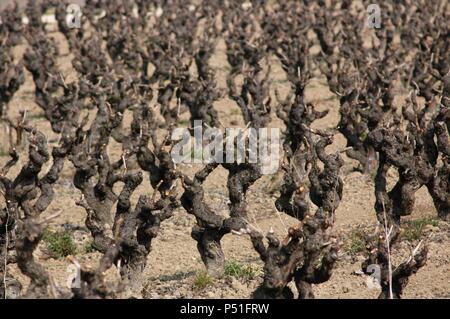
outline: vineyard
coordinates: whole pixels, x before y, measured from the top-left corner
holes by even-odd
[[[444,0],[373,1],[277,0],[86,0],[81,7],[66,0],[31,1],[7,5],[0,12],[0,298],[102,298],[255,298],[259,299],[364,298],[450,298],[450,4]],[[251,161],[253,144],[264,140],[265,130],[280,131],[279,158],[268,175],[260,161]],[[216,137],[224,153],[214,151],[215,161],[206,161],[208,133],[215,128],[227,133],[229,128],[241,128],[239,136]],[[199,129],[204,131],[203,150],[187,147],[190,161],[178,162],[173,155],[180,145],[191,146]],[[245,145],[243,155],[229,150],[229,146]]]

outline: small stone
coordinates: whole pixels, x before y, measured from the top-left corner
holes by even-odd
[[[235,278],[233,278],[230,284],[231,287],[236,291],[241,291],[245,289],[245,287],[240,281]]]
[[[206,297],[211,298],[215,298],[216,297],[214,292],[213,291],[209,291],[206,293]]]
[[[175,291],[173,297],[177,299],[181,298],[181,293],[179,291]]]
[[[444,228],[449,226],[449,222],[444,221],[440,220],[439,222],[438,220],[438,227],[440,227]]]
[[[433,232],[438,232],[440,230],[439,227],[438,227],[431,225],[427,225],[424,227],[424,231]]]
[[[77,230],[73,232],[73,236],[74,240],[78,245],[82,245],[86,244],[89,239],[88,235],[86,232],[78,230]]]

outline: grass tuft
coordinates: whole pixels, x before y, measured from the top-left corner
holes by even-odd
[[[348,253],[352,255],[354,255],[362,253],[366,251],[366,246],[365,233],[361,230],[355,230],[350,234],[349,241],[346,246],[345,244],[344,250]]]
[[[66,257],[70,255],[75,255],[77,252],[77,246],[74,241],[70,232],[65,231],[59,232],[54,232],[46,231],[43,236],[43,240],[47,245],[48,250],[51,256],[57,259]]]
[[[202,290],[211,285],[212,285],[213,281],[213,279],[209,274],[207,271],[201,271],[197,273],[193,284],[195,289]]]
[[[407,221],[403,228],[404,229],[402,237],[407,241],[412,242],[418,240],[420,240],[423,234],[425,227],[429,225],[436,227],[439,225],[439,220],[433,217],[424,217],[426,218],[416,219],[418,220]]]
[[[257,275],[257,271],[254,266],[248,265],[244,265],[239,263],[235,261],[227,261],[224,267],[224,274],[227,276],[234,277],[240,279],[244,279],[249,280],[254,279]]]
[[[9,152],[7,152],[3,150],[0,148],[0,157],[5,157],[9,156]]]
[[[93,243],[93,241],[90,241],[86,243],[83,248],[84,253],[88,254],[93,253],[97,251],[94,246]]]

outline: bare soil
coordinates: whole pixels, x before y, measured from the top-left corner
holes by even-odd
[[[223,239],[223,247],[227,260],[253,265],[258,271],[254,279],[239,279],[225,276],[213,279],[211,284],[202,290],[194,285],[197,274],[204,269],[196,248],[196,243],[189,235],[195,220],[180,207],[170,220],[166,221],[154,242],[143,277],[145,287],[140,297],[149,298],[248,298],[261,280],[261,264],[248,238],[228,235]],[[376,298],[380,290],[367,287],[368,276],[357,274],[364,257],[364,252],[351,252],[346,247],[352,246],[352,234],[359,229],[370,231],[377,225],[374,208],[374,184],[371,176],[365,176],[355,170],[356,162],[346,157],[341,176],[345,182],[344,197],[337,211],[334,231],[342,237],[343,248],[331,279],[324,284],[314,287],[316,298]],[[450,298],[450,223],[439,221],[438,226],[426,226],[422,237],[429,238],[429,255],[427,264],[417,274],[413,275],[404,293],[404,298]],[[274,205],[280,180],[280,175],[263,176],[249,191],[249,210],[252,224],[265,232],[271,228],[282,237],[293,220],[277,212]],[[67,160],[62,176],[55,188],[55,199],[45,214],[51,214],[61,209],[63,213],[48,226],[53,230],[61,230],[63,224],[84,226],[85,210],[75,205],[75,201],[79,199],[80,193],[72,184],[73,168]],[[10,117],[17,117],[20,109],[27,109],[32,122],[38,129],[47,134],[50,144],[57,144],[57,138],[52,132],[40,109],[34,102],[34,84],[31,76],[26,70],[26,82],[15,96],[10,105]],[[338,100],[328,89],[324,78],[316,76],[306,89],[307,100],[315,102],[320,110],[330,108],[329,115],[315,124],[320,128],[335,127],[338,122]],[[226,170],[218,168],[208,179],[204,186],[208,204],[218,212],[227,214]],[[35,254],[48,271],[57,285],[66,285],[68,273],[67,268],[70,264],[69,260],[48,258],[44,242]],[[226,97],[215,104],[223,127],[243,126],[243,120],[238,106]],[[62,34],[52,31],[48,34],[55,39],[60,48],[59,68],[69,83],[78,77],[71,65],[72,57]],[[403,221],[406,228],[407,221],[437,216],[432,200],[424,188],[418,192],[414,212]],[[95,266],[98,261],[99,253],[85,251],[91,235],[81,230],[73,233],[80,251],[74,256],[81,264]],[[225,44],[221,41],[210,63],[215,69],[219,86],[225,88],[225,77],[229,69],[225,55]],[[274,58],[272,62],[273,92],[277,88],[283,96],[288,93],[289,85],[278,61]],[[394,264],[399,264],[419,242],[403,242],[394,252]],[[329,152],[345,148],[345,138],[338,134]],[[134,195],[134,201],[142,193],[153,193],[151,186],[145,181]],[[120,146],[111,142],[109,149],[112,159],[121,155]],[[182,170],[192,175],[200,167],[192,165],[183,165]],[[24,44],[15,48],[16,55],[19,60],[28,45]],[[14,266],[9,266],[16,276],[22,279],[25,286],[27,281]],[[283,128],[282,123],[274,116],[271,126]],[[10,171],[11,176],[17,174],[21,164]],[[0,159],[0,166],[8,159],[4,154]],[[23,149],[21,159],[26,159],[26,149]],[[130,114],[126,114],[126,121],[130,121]],[[393,170],[390,177],[396,177]],[[49,26],[53,31],[55,26]],[[1,137],[0,143],[5,143]]]

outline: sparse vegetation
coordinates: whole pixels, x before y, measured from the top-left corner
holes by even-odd
[[[178,121],[179,125],[184,126],[188,126],[190,124],[190,120],[188,119],[183,119]]]
[[[0,150],[0,157],[4,157],[9,156],[9,153],[1,149]]]
[[[52,257],[57,259],[65,257],[76,254],[78,250],[71,233],[66,231],[60,231],[56,232],[46,231],[43,236],[43,241],[46,243],[48,251]]]
[[[213,277],[206,271],[200,271],[195,275],[193,286],[195,289],[202,290],[213,284]]]
[[[353,255],[360,254],[366,252],[366,237],[365,233],[361,230],[355,230],[353,231],[352,231],[345,246],[345,251],[350,254]]]
[[[224,266],[224,275],[234,277],[240,279],[251,280],[255,278],[257,276],[258,272],[256,267],[252,265],[245,265],[240,263],[236,261],[227,261]]]
[[[411,242],[423,239],[423,234],[425,229],[427,225],[430,225],[436,227],[439,225],[439,220],[433,217],[425,217],[425,218],[408,221],[404,224],[403,229],[402,237],[407,241]]]
[[[92,241],[88,241],[84,246],[84,247],[83,251],[87,254],[93,253],[97,251],[93,245],[94,243]]]

